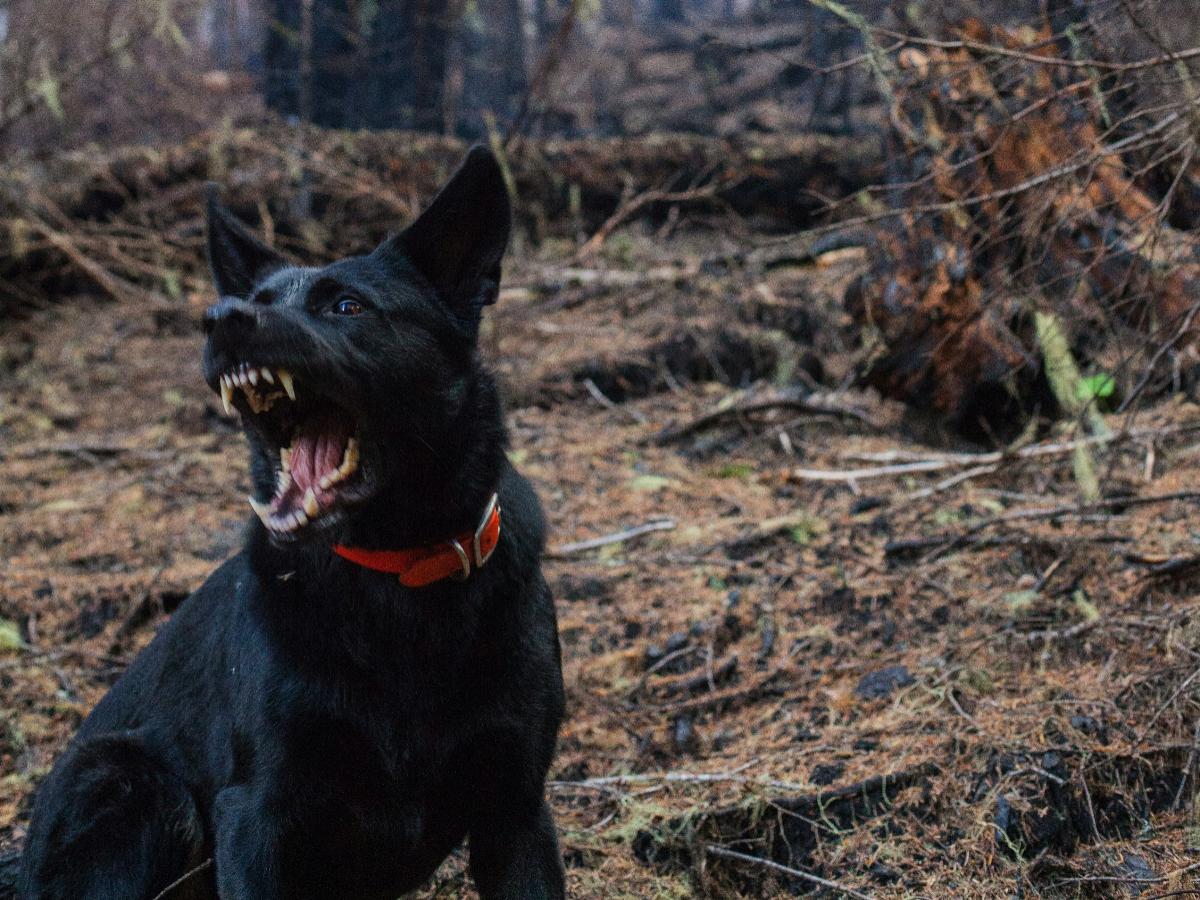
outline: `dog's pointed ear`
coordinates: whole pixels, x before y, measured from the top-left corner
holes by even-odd
[[[428,207],[406,230],[384,242],[375,252],[383,256],[400,255],[419,270],[454,313],[466,321],[477,321],[482,307],[496,301],[501,273],[501,259],[507,246],[511,225],[511,212],[508,193],[502,171],[494,155],[482,145],[472,147],[459,167]]]
[[[286,259],[252,235],[220,202],[216,185],[210,183],[207,187],[207,254],[213,282],[220,296],[247,298],[258,281],[272,271],[288,264]]]

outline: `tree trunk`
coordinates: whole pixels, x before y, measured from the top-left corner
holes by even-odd
[[[521,0],[478,0],[478,16],[465,24],[462,34],[467,71],[465,122],[463,130],[467,136],[476,137],[483,133],[483,116],[487,111],[494,115],[504,130],[512,120],[528,85],[525,61],[524,16]]]
[[[298,116],[300,111],[301,5],[291,0],[273,0],[270,6],[264,51],[266,73],[265,84],[265,101],[268,107],[285,116]]]
[[[685,0],[654,0],[652,7],[652,12],[654,19],[664,22],[675,23],[683,23],[685,19]]]
[[[444,110],[443,106],[450,38],[454,27],[462,15],[465,0],[381,0],[370,42],[368,121],[373,128],[407,127],[425,131],[441,132],[443,125]]]
[[[210,35],[211,39],[211,54],[214,65],[218,68],[227,70],[236,68],[241,64],[238,42],[239,13],[236,0],[213,0],[211,7],[212,22]]]
[[[348,0],[303,0],[313,4],[313,26],[311,60],[311,82],[312,122],[326,127],[345,128],[351,124],[352,112],[352,90],[356,85],[355,69],[357,61],[355,39],[356,26]]]
[[[347,0],[274,0],[264,46],[266,69],[265,99],[268,107],[286,116],[293,116],[328,127],[346,127],[350,124],[351,88],[356,84],[354,22]]]

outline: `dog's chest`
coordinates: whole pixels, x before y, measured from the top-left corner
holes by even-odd
[[[283,745],[270,766],[255,773],[265,790],[259,795],[284,801],[284,812],[268,802],[271,818],[286,825],[285,843],[319,855],[329,851],[332,864],[344,873],[360,872],[365,884],[389,884],[401,891],[421,882],[464,837],[469,827],[473,776],[466,762],[472,750],[438,728],[421,710],[394,711],[392,715],[374,708],[371,716],[325,717],[288,728]]]
[[[296,787],[299,801],[308,793],[341,805],[359,821],[374,822],[384,818],[410,820],[405,831],[420,831],[435,810],[464,805],[461,801],[483,785],[486,770],[476,764],[486,755],[487,742],[483,735],[486,710],[446,682],[436,688],[409,673],[389,673],[389,682],[366,687],[361,681],[335,683],[316,690],[277,719],[276,735],[260,735],[267,742],[275,741],[266,758],[270,763],[262,775]]]

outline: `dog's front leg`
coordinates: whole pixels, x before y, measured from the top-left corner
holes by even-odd
[[[279,881],[281,874],[274,830],[245,786],[224,788],[217,796],[214,805],[216,875],[220,900],[282,900],[286,896]]]
[[[554,825],[548,806],[540,797],[536,803],[516,805],[489,815],[471,826],[469,837],[470,871],[483,900],[559,900],[565,896],[564,873]]]

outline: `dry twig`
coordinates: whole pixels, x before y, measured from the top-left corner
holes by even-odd
[[[769,860],[715,845],[710,844],[705,847],[706,854],[760,866],[794,877],[858,900],[873,900],[872,896],[825,878]]]
[[[673,530],[676,526],[674,519],[664,518],[595,538],[561,545],[546,552],[546,557],[553,558],[573,555],[616,543],[620,543],[633,538],[652,532]]]
[[[814,415],[821,415],[853,419],[873,429],[880,427],[868,414],[837,399],[835,395],[807,392],[802,389],[793,389],[776,395],[749,399],[710,411],[682,424],[665,429],[655,436],[654,443],[661,445],[674,442],[729,419],[777,409],[786,409]]]

